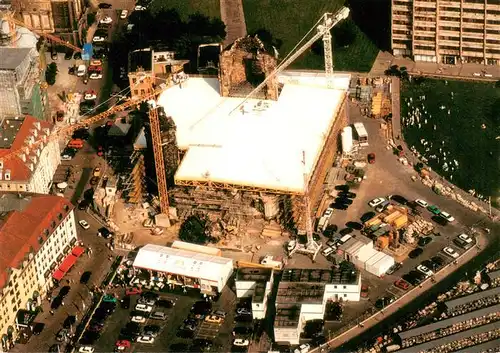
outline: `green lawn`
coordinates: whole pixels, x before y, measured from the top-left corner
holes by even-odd
[[[409,146],[413,146],[429,160],[428,164],[441,175],[466,190],[473,189],[486,196],[492,196],[492,200],[495,205],[499,205],[500,187],[500,151],[499,147],[500,141],[496,139],[500,134],[500,88],[495,88],[494,84],[457,81],[446,81],[426,79],[421,83],[405,83],[402,88],[401,96],[403,133]],[[421,112],[419,122],[416,121],[416,108]],[[429,142],[426,146],[422,145],[421,138]],[[454,160],[458,161],[458,168],[455,164]],[[448,163],[448,168],[444,167],[444,163]],[[412,123],[411,114],[415,116]],[[431,158],[434,154],[437,158]]]
[[[274,38],[282,40],[283,44],[280,50],[281,57],[286,56],[325,12],[334,12],[342,6],[345,0],[318,0],[307,2],[300,0],[243,0],[246,24],[248,33],[264,28],[272,34]],[[348,48],[334,49],[334,69],[340,71],[369,71],[378,53],[378,48],[358,29],[355,41]],[[324,69],[324,63],[323,56],[308,51],[292,65],[292,68],[317,69]]]
[[[162,8],[169,9],[173,8],[177,10],[181,16],[184,21],[188,16],[197,12],[206,15],[210,17],[215,17],[220,18],[220,0],[156,0],[151,3],[150,7],[153,13],[158,10]]]

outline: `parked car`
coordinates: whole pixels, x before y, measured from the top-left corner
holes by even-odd
[[[249,309],[245,308],[239,308],[236,310],[236,314],[239,315],[252,315],[252,313]]]
[[[225,311],[218,309],[220,310],[215,310],[212,314],[219,317],[224,318],[228,315],[227,314]]]
[[[110,16],[106,16],[100,20],[99,23],[105,24],[109,24],[113,22],[112,18]]]
[[[249,341],[248,339],[244,339],[238,338],[234,340],[233,343],[234,346],[243,347],[247,347],[249,345]]]
[[[363,214],[360,218],[361,222],[365,223],[371,219],[376,216],[376,213],[371,211]]]
[[[34,324],[33,330],[32,332],[34,336],[40,335],[40,334],[43,330],[45,328],[45,324],[40,322]]]
[[[435,271],[439,269],[440,266],[432,261],[433,260],[428,259],[421,262],[421,265],[431,270],[431,271]]]
[[[386,273],[386,274],[390,275],[394,273],[399,270],[402,266],[402,263],[397,262],[389,268]]]
[[[110,231],[105,227],[102,227],[98,229],[97,235],[104,238],[105,239],[107,239],[113,236],[113,233]]]
[[[408,254],[409,258],[413,259],[418,257],[423,254],[423,249],[421,248],[417,248],[413,250]]]
[[[429,206],[428,202],[424,201],[426,200],[418,199],[417,199],[416,198],[415,203],[421,207],[426,208]]]
[[[464,233],[462,233],[453,240],[454,243],[461,248],[465,250],[470,249],[474,244],[474,240],[466,234]]]
[[[56,339],[59,343],[60,342],[64,341],[68,333],[68,330],[63,328],[64,329],[60,329],[56,335]]]
[[[137,302],[138,304],[142,304],[151,306],[155,305],[156,301],[153,299],[151,299],[142,297],[140,298],[139,298]]]
[[[134,287],[130,287],[132,288],[128,288],[125,293],[127,296],[132,295],[137,295],[142,293],[142,289],[140,288]]]
[[[389,305],[395,301],[395,297],[393,296],[386,296],[378,299],[375,303],[375,307],[378,309],[382,309]]]
[[[301,344],[298,348],[294,350],[294,353],[308,353],[310,349],[311,348],[309,344],[305,343],[307,344]]]
[[[171,308],[176,305],[175,301],[167,299],[159,299],[156,303],[157,306],[160,307],[167,308]]]
[[[253,333],[253,328],[249,326],[235,326],[233,330],[233,336],[240,335],[249,335]]]
[[[444,266],[446,262],[441,256],[435,255],[437,256],[432,257],[431,260],[434,264],[436,264],[440,268]]]
[[[161,327],[157,325],[148,325],[144,327],[144,331],[143,329],[145,335],[148,336],[156,337],[161,330]]]
[[[63,286],[60,290],[58,294],[58,297],[63,298],[65,298],[69,293],[71,289],[71,287],[69,286]]]
[[[426,277],[427,278],[432,276],[433,275],[434,275],[433,271],[421,264],[417,266],[416,269],[417,270],[423,273]]]
[[[142,304],[138,304],[135,306],[135,310],[146,312],[148,312],[148,313],[152,311],[153,307],[148,305]]]
[[[443,253],[454,259],[456,259],[460,256],[458,252],[456,250],[451,247],[446,247],[443,249]]]
[[[376,160],[376,157],[375,153],[369,153],[367,156],[368,163],[370,164],[374,164]]]
[[[347,192],[341,191],[343,192],[339,192],[337,196],[341,198],[355,199],[357,196],[357,194],[352,192]]]
[[[78,222],[79,224],[83,229],[87,230],[91,227],[90,226],[87,221],[83,220],[81,220]]]
[[[134,315],[136,316],[132,316],[131,321],[137,323],[145,323],[146,321],[146,317],[138,315]]]
[[[128,15],[128,10],[125,10],[125,9],[121,11],[120,15],[120,19],[126,19]]]
[[[387,200],[384,198],[376,198],[372,200],[368,203],[370,207],[376,207],[380,205],[381,204]]]
[[[434,214],[434,215],[438,215],[442,212],[441,211],[438,207],[434,205],[431,205],[427,207],[427,210]]]
[[[446,212],[442,211],[439,214],[439,216],[443,218],[447,221],[450,222],[454,222],[455,220],[455,218],[453,216]]]
[[[335,248],[334,250],[332,247],[328,247],[322,251],[323,256],[325,256],[327,258],[335,252]]]
[[[120,301],[121,305],[121,308],[125,309],[129,309],[130,307],[130,303],[131,301],[130,296],[125,295]]]
[[[211,316],[207,316],[204,321],[211,323],[220,324],[223,322],[223,318],[215,315],[209,315]]]
[[[98,5],[99,9],[108,9],[112,8],[112,5],[108,3],[101,3]]]
[[[159,311],[152,313],[150,316],[151,319],[160,320],[166,320],[167,318],[167,314],[163,312]]]
[[[390,202],[386,200],[386,201],[383,202],[377,206],[376,206],[375,210],[378,212],[383,212],[390,204]]]
[[[408,290],[410,285],[408,282],[401,278],[394,282],[394,285],[398,288],[402,289],[403,290]]]
[[[137,342],[140,343],[153,344],[155,340],[155,338],[151,336],[141,336],[137,338]]]
[[[424,247],[429,244],[432,240],[432,237],[428,236],[426,237],[422,237],[418,240],[418,244],[420,247]]]
[[[81,275],[80,279],[80,283],[83,284],[87,284],[91,277],[92,273],[91,271],[86,271]]]
[[[407,205],[409,201],[404,197],[400,195],[390,195],[388,198],[388,199],[396,202],[402,205]]]

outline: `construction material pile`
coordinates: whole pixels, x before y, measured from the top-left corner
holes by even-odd
[[[427,235],[433,231],[434,227],[432,223],[421,218],[417,217],[407,228],[403,238],[407,244],[414,244],[417,238],[421,236]]]

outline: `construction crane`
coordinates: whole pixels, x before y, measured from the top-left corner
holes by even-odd
[[[322,37],[324,45],[325,74],[328,88],[334,88],[333,75],[333,61],[331,29],[341,21],[345,19],[349,16],[350,10],[346,7],[342,7],[339,11],[334,14],[330,13],[325,13],[316,23],[295,47],[275,69],[272,73],[271,73],[230,112],[233,113],[243,106],[245,102],[261,90],[268,82],[285,69],[309,48],[314,43]],[[322,246],[314,240],[313,233],[313,228],[311,216],[311,208],[309,194],[309,179],[306,170],[306,158],[305,153],[303,150],[302,161],[304,169],[304,202],[306,227],[307,243],[304,245],[296,243],[289,253],[290,257],[296,252],[304,253],[312,256],[313,262]],[[316,29],[316,33],[299,48],[299,45]]]
[[[82,52],[82,49],[58,37],[53,35],[34,28],[30,26],[19,20],[14,19],[12,13],[2,13],[1,17],[10,24],[14,24],[28,29],[38,35],[46,38],[52,41],[65,46],[71,49],[76,52]],[[15,28],[10,27],[10,31],[15,31]]]
[[[233,113],[243,106],[245,102],[263,89],[266,84],[284,70],[315,43],[321,37],[324,43],[324,52],[325,70],[328,88],[334,88],[333,73],[333,61],[332,44],[331,29],[341,21],[349,17],[350,9],[346,7],[342,7],[339,11],[334,14],[330,13],[325,13],[316,23],[282,62],[254,89],[230,112]],[[310,33],[314,31],[314,28],[318,32],[313,36],[298,49],[294,52],[293,52]]]

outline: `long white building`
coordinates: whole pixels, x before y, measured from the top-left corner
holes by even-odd
[[[53,125],[45,121],[41,121],[29,116],[22,117],[4,118],[0,121],[0,191],[15,192],[28,192],[45,194],[49,193],[53,177],[57,168],[60,163],[60,152],[57,140],[47,140],[36,146],[33,144],[40,139],[47,139],[50,135]],[[10,154],[13,150],[16,154],[14,157],[3,160],[2,156]]]

